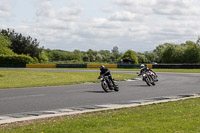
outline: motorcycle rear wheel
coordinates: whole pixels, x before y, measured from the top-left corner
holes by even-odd
[[[119,87],[117,83],[115,81],[114,90],[114,91],[118,92],[119,91]]]

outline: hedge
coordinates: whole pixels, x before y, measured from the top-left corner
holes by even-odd
[[[152,68],[157,69],[200,69],[200,64],[156,64],[155,66],[154,64]]]
[[[34,63],[34,59],[29,56],[25,55],[0,55],[0,64],[29,64]]]

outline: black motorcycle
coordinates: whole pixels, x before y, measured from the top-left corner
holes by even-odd
[[[107,92],[110,90],[110,91],[114,90],[115,91],[119,91],[119,87],[116,81],[115,80],[113,85],[112,81],[108,78],[110,77],[106,76],[101,75],[97,78],[100,79],[101,83],[101,85],[104,91]]]
[[[154,85],[152,86],[156,85],[155,84],[154,80],[150,72],[148,71],[147,71],[143,73],[138,75],[139,77],[141,75],[142,76],[142,80],[145,81],[148,86]]]

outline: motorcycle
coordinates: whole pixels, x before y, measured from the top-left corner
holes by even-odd
[[[154,72],[150,71],[150,74],[152,78],[154,81],[155,82],[159,81],[158,80],[157,76]]]
[[[147,71],[143,73],[138,75],[139,77],[141,74],[143,81],[145,81],[148,86],[154,85],[152,86],[156,85],[155,84],[154,80],[152,76],[149,71]]]
[[[104,91],[107,92],[110,90],[110,91],[114,90],[115,91],[119,91],[119,87],[116,81],[115,80],[113,85],[112,81],[108,78],[110,77],[106,76],[101,75],[97,78],[100,79],[101,83],[101,85]]]

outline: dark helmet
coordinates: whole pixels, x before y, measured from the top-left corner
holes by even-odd
[[[104,70],[105,68],[104,64],[103,66],[102,64],[100,67],[100,70]]]
[[[145,66],[146,65],[142,64],[140,66],[141,69],[145,68]]]

